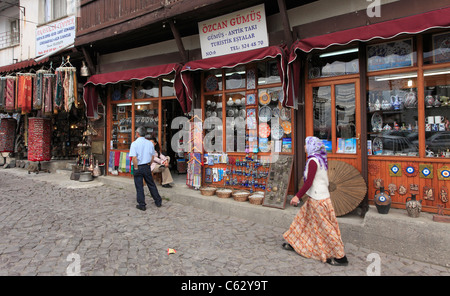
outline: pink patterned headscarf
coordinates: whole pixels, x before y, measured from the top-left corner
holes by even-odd
[[[308,163],[311,158],[315,157],[319,162],[321,168],[324,167],[326,171],[327,169],[328,171],[328,166],[327,155],[325,146],[321,140],[319,138],[310,136],[305,139],[306,149],[307,155],[308,153]],[[304,176],[305,181],[306,180],[306,176]],[[306,167],[308,164],[307,162]]]

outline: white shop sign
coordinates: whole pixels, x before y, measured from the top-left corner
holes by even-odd
[[[76,32],[76,17],[75,15],[41,26],[36,29],[36,56],[38,56],[55,52],[62,48],[67,47],[74,43]]]
[[[235,12],[222,16],[202,22],[198,23],[200,40],[202,53],[202,58],[207,58],[251,50],[268,46],[268,37],[264,4]]]

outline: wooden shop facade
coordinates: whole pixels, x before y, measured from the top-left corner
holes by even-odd
[[[157,138],[164,152],[171,156],[173,168],[195,172],[197,179],[191,174],[186,175],[188,185],[228,187],[268,192],[271,168],[265,162],[274,153],[283,161],[284,169],[277,168],[286,174],[284,199],[271,206],[283,208],[286,193],[295,194],[299,185],[305,162],[304,137],[315,135],[326,143],[330,161],[340,161],[351,165],[363,177],[366,194],[361,199],[362,206],[372,203],[377,188],[383,187],[390,192],[393,207],[404,208],[407,197],[416,194],[426,212],[435,212],[441,206],[449,214],[448,191],[450,184],[450,127],[450,23],[448,19],[450,8],[444,1],[387,1],[381,7],[381,16],[370,16],[366,4],[355,12],[344,6],[343,11],[334,14],[326,5],[327,1],[278,1],[201,1],[201,6],[188,1],[152,2],[146,6],[139,1],[128,1],[129,5],[116,11],[103,1],[82,1],[75,45],[84,53],[92,74],[85,85],[85,100],[92,103],[92,113],[96,112],[98,95],[103,96],[106,102],[106,127],[105,156],[109,174],[130,177],[131,169],[127,154],[137,126],[144,125],[150,135]],[[204,142],[181,156],[171,146],[171,140],[181,128],[171,128],[173,120],[179,117],[187,118],[188,130],[200,134]],[[247,29],[230,28],[231,22],[247,23]],[[213,151],[204,149],[206,139],[212,140]],[[229,45],[226,52],[220,52],[221,45]],[[301,22],[305,15],[311,16],[308,22]],[[246,127],[242,134],[238,127],[241,123]],[[218,129],[216,118],[222,125]]]

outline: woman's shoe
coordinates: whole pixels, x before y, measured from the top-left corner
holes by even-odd
[[[171,188],[173,187],[169,184],[165,184],[163,185],[162,186],[162,187],[167,188]]]
[[[291,251],[295,251],[293,247],[288,243],[283,243],[282,246],[283,249]]]
[[[339,258],[330,258],[326,260],[326,264],[327,263],[333,266],[347,266],[348,264],[348,260],[346,256],[343,257],[338,259]]]

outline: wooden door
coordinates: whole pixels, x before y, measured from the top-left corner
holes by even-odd
[[[326,145],[329,160],[339,160],[347,162],[356,168],[361,172],[361,140],[360,95],[359,79],[343,79],[341,80],[329,80],[307,84],[305,109],[306,107],[306,136],[315,136],[321,139]]]

